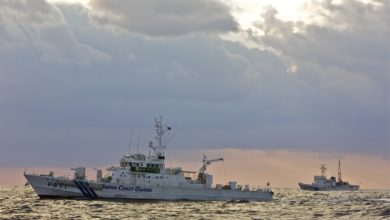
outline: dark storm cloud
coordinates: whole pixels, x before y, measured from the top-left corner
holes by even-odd
[[[224,33],[238,30],[238,24],[230,13],[230,9],[219,1],[213,0],[167,0],[163,1],[157,0],[148,0],[144,1],[130,0],[91,0],[90,4],[92,8],[90,15],[91,20],[98,25],[116,31],[127,31],[133,33],[145,35],[152,37],[173,37],[198,33],[202,34],[217,33]]]
[[[278,149],[289,148],[344,152],[383,154],[388,153],[388,101],[386,94],[388,81],[384,67],[387,54],[382,36],[388,32],[371,28],[372,37],[363,30],[357,28],[345,29],[334,28],[324,25],[289,23],[278,20],[272,10],[265,14],[262,29],[275,29],[262,36],[254,36],[257,42],[272,50],[249,49],[237,43],[221,40],[217,35],[197,34],[199,30],[186,32],[189,36],[160,41],[130,31],[119,35],[90,23],[91,11],[79,5],[51,5],[41,1],[45,9],[35,9],[43,16],[32,23],[19,21],[30,13],[26,2],[19,1],[25,6],[10,10],[17,6],[1,6],[0,51],[0,165],[25,166],[47,165],[51,164],[69,166],[89,164],[93,161],[116,162],[118,155],[127,152],[129,130],[133,127],[133,136],[138,127],[142,127],[141,150],[151,137],[153,117],[162,114],[174,129],[186,125],[170,145],[170,149],[190,149],[223,147],[262,148]],[[297,65],[299,69],[294,73],[285,71],[291,63]],[[379,7],[368,9],[372,17],[383,8]],[[362,47],[370,56],[355,52],[356,47]],[[373,45],[379,44],[380,51],[373,49],[364,42],[369,42]],[[300,25],[301,32],[295,33],[290,27]],[[340,23],[351,24],[339,15]],[[337,47],[348,47],[352,52]],[[345,60],[349,60],[353,65],[346,65]],[[373,54],[381,58],[372,59]],[[381,65],[370,65],[376,61]],[[44,19],[46,12],[50,18]]]
[[[190,123],[200,117],[207,121],[214,114],[208,114],[206,110],[208,105],[217,105],[213,111],[218,111],[218,103],[232,103],[249,98],[258,85],[258,73],[246,57],[226,49],[224,43],[216,37],[198,36],[188,37],[173,41],[150,41],[140,37],[129,35],[118,36],[93,27],[89,23],[85,9],[75,6],[57,5],[63,15],[67,30],[76,39],[78,44],[87,45],[94,50],[101,51],[111,59],[104,62],[96,62],[91,65],[80,65],[77,61],[79,55],[85,55],[85,50],[74,55],[74,62],[48,62],[42,58],[40,50],[33,46],[25,46],[2,53],[0,83],[1,147],[9,152],[10,158],[23,151],[23,161],[34,163],[36,157],[44,163],[80,161],[91,148],[95,149],[93,154],[101,159],[108,155],[104,152],[109,148],[115,160],[119,152],[127,149],[129,128],[141,126],[150,132],[153,118],[162,113],[181,126],[188,116],[193,115]],[[66,155],[63,160],[40,159],[49,155],[57,154]],[[29,45],[34,45],[36,38],[27,38],[23,42]],[[40,33],[39,38],[44,45],[51,42],[46,38],[42,39]],[[54,38],[60,45],[65,40],[59,36]],[[152,136],[149,132],[140,143],[147,141]],[[11,160],[1,158],[2,164],[11,164]],[[59,24],[54,27],[63,28],[63,24]],[[194,144],[186,147],[193,147],[198,144]],[[75,150],[80,153],[74,155]],[[68,49],[63,47],[60,51]]]

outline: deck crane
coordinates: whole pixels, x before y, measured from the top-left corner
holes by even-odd
[[[207,159],[206,155],[204,155],[203,158],[203,164],[201,168],[199,170],[198,176],[198,180],[203,183],[205,182],[205,180],[204,176],[207,166],[208,166],[212,163],[214,162],[223,161],[223,158],[212,159],[208,160]]]

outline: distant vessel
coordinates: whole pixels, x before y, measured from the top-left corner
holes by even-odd
[[[304,190],[319,191],[354,191],[359,190],[360,185],[354,185],[350,184],[347,182],[342,181],[341,174],[341,163],[339,159],[338,168],[338,175],[337,182],[335,177],[333,176],[329,178],[331,179],[327,179],[325,174],[326,168],[324,164],[321,167],[321,176],[314,176],[314,183],[310,184],[299,183],[300,189]]]
[[[96,180],[90,180],[86,179],[85,167],[74,168],[75,173],[73,178],[54,176],[54,172],[51,171],[48,175],[29,173],[23,173],[26,178],[40,198],[68,198],[103,199],[148,200],[219,200],[225,201],[234,200],[259,201],[270,201],[273,197],[273,192],[268,186],[264,188],[254,188],[250,189],[249,185],[241,186],[234,181],[230,181],[227,185],[217,184],[214,186],[212,182],[212,175],[205,172],[207,167],[214,162],[223,161],[223,158],[212,159],[208,160],[204,154],[202,165],[198,172],[184,171],[180,168],[166,168],[164,150],[167,146],[168,139],[164,136],[172,129],[162,123],[162,116],[159,120],[155,119],[156,137],[157,143],[156,147],[151,140],[148,147],[154,152],[147,156],[143,154],[128,154],[123,156],[118,167],[113,166],[107,169],[108,174],[103,177],[101,170],[97,170]]]

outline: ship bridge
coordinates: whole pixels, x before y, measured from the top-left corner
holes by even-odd
[[[160,173],[160,172],[164,167],[164,161],[162,160],[148,157],[148,158],[143,154],[134,154],[132,155],[124,155],[120,160],[120,167],[126,169],[128,169],[133,172],[137,172],[156,173]]]

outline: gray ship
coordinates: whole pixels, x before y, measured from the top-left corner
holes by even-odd
[[[324,164],[321,167],[321,176],[314,176],[314,182],[311,184],[299,183],[299,186],[301,190],[319,191],[354,191],[359,190],[360,185],[354,185],[347,183],[349,182],[342,181],[341,174],[341,164],[339,159],[338,168],[338,177],[336,181],[336,177],[332,176],[328,180],[325,174],[326,168]]]

